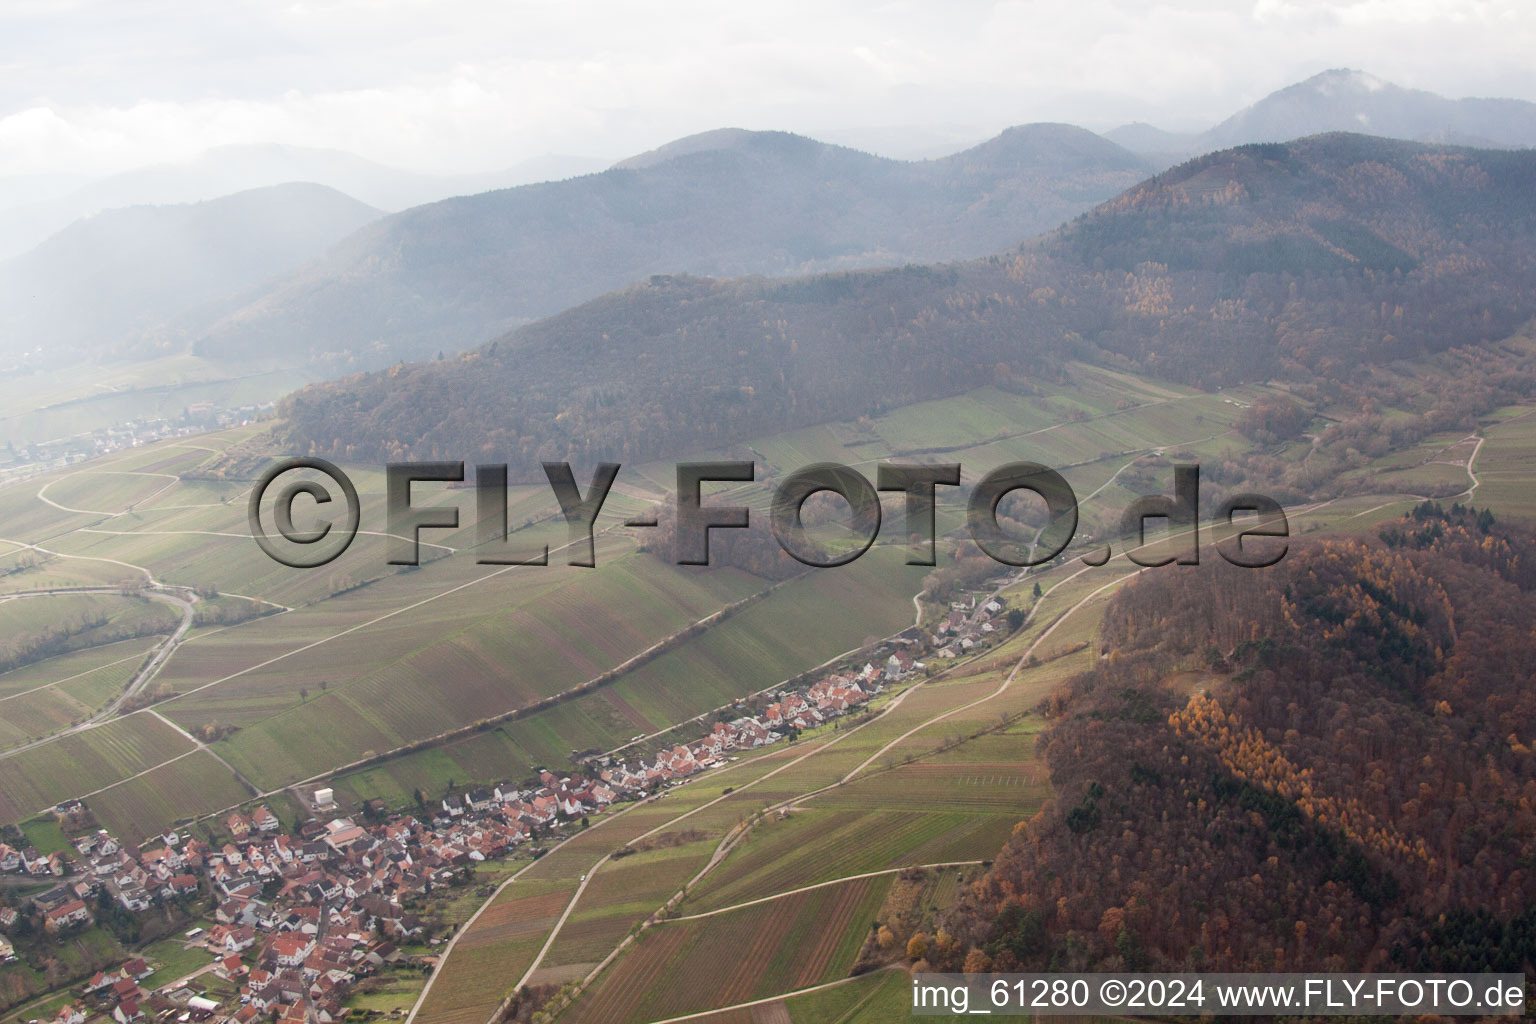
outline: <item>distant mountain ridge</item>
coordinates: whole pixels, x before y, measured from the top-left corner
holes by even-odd
[[[541,459],[633,461],[710,450],[807,424],[852,418],[997,382],[1050,380],[1073,358],[1207,387],[1276,377],[1346,388],[1364,369],[1508,336],[1536,310],[1536,153],[1431,146],[1340,134],[1213,153],[1144,182],[1040,240],[994,256],[964,262],[784,279],[709,280],[665,275],[565,311],[456,358],[406,365],[306,388],[283,402],[284,443],[296,450],[367,459],[497,457],[532,472]]]
[[[130,206],[181,204],[206,201],[238,192],[293,182],[308,182],[326,186],[383,211],[396,211],[444,198],[600,170],[603,161],[570,157],[540,157],[497,172],[445,175],[424,174],[390,167],[343,151],[275,144],[217,146],[189,160],[156,164],[78,184],[65,190],[18,189],[0,199],[0,258],[21,254],[79,218]]]
[[[1328,131],[1351,131],[1415,141],[1521,147],[1536,145],[1536,103],[1507,99],[1447,99],[1427,91],[1403,88],[1366,73],[1348,69],[1333,69],[1281,90],[1213,127],[1201,140],[1210,149],[1251,142],[1275,142]]]
[[[1106,132],[1104,136],[1129,149],[1165,163],[1201,153],[1249,143],[1278,142],[1329,132],[1354,132],[1412,141],[1515,148],[1536,146],[1536,103],[1510,99],[1471,98],[1452,100],[1427,91],[1401,87],[1356,69],[1332,69],[1277,91],[1202,133],[1185,134],[1169,132],[1139,122]]]
[[[720,131],[680,140],[595,175],[452,199],[406,211],[373,224],[258,298],[209,326],[198,342],[198,354],[227,359],[251,350],[342,353],[336,369],[455,351],[653,274],[783,275],[823,269],[927,262],[981,255],[1047,230],[1142,179],[1150,167],[1144,160],[1084,130],[1064,125],[1028,125],[943,160],[894,161],[784,132]]]
[[[136,206],[110,211],[78,221],[26,255],[0,262],[0,355],[13,356],[40,349],[57,359],[70,349],[94,356],[184,311],[252,289],[277,274],[303,262],[380,216],[381,211],[321,185],[297,183],[240,192],[204,202],[166,206]]]

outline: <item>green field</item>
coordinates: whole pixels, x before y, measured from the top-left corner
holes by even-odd
[[[384,977],[367,981],[346,1001],[346,1006],[353,1011],[370,1011],[385,1014],[394,1014],[407,1012],[418,998],[425,982],[419,973],[398,972]]]
[[[673,486],[671,463],[627,467],[601,521],[596,571],[564,565],[565,530],[547,488],[514,487],[508,502],[515,545],[555,547],[550,567],[479,567],[471,514],[457,530],[427,531],[420,568],[389,566],[380,468],[349,465],[361,495],[365,531],[343,557],[320,570],[290,570],[268,560],[249,537],[242,473],[222,478],[221,452],[260,433],[248,428],[123,452],[0,489],[0,593],[149,580],[204,588],[203,617],[151,684],[160,702],[147,711],[18,750],[86,719],[119,694],[153,644],[82,632],[81,648],[0,673],[0,819],[22,822],[39,848],[64,842],[45,807],[85,795],[101,824],[131,839],[253,798],[222,759],[264,791],[330,777],[344,806],[379,797],[400,808],[449,786],[524,778],[535,764],[564,769],[575,752],[619,748],[636,735],[690,739],[693,721],[823,663],[911,625],[928,568],[906,566],[895,540],[902,503],[888,495],[885,542],[847,568],[812,571],[779,586],[744,571],[683,569],[642,551],[621,521]],[[1079,364],[1046,390],[988,388],[855,421],[812,426],[752,443],[775,475],[821,460],[872,467],[887,458],[961,462],[967,480],[1021,458],[1060,467],[1082,502],[1079,537],[1114,541],[1116,558],[1098,569],[1072,559],[1013,580],[1002,567],[978,594],[1000,586],[1011,608],[1034,609],[1028,624],[977,659],[880,695],[868,710],[694,779],[657,800],[608,814],[518,875],[460,940],[429,993],[420,1020],[480,1024],[537,959],[536,983],[580,981],[681,890],[673,914],[711,916],[650,926],[599,975],[561,1019],[640,1020],[776,995],[845,975],[893,876],[838,881],[908,865],[987,860],[1050,793],[1035,747],[1041,699],[1099,658],[1098,619],[1120,582],[1134,572],[1117,537],[1119,512],[1140,493],[1171,487],[1171,461],[1234,459],[1253,447],[1231,427],[1263,385],[1205,394]],[[1351,461],[1334,500],[1292,512],[1292,532],[1366,531],[1410,508],[1417,495],[1464,493],[1509,518],[1536,518],[1536,422],[1530,408],[1508,408],[1485,418],[1480,448],[1460,430],[1436,434],[1378,458]],[[169,608],[125,596],[52,596],[0,602],[0,632],[12,637],[103,613],[112,627],[174,626]],[[880,972],[785,1002],[789,1019],[865,1021],[907,1010],[899,974]],[[416,999],[417,980],[400,976],[353,1005],[388,1012]],[[1316,466],[1305,438],[1262,453],[1292,476]],[[760,484],[716,488],[708,500],[766,509],[770,492]],[[277,613],[226,626],[210,618],[261,601]],[[713,949],[731,950],[750,970],[703,972]],[[960,527],[963,501],[941,489],[940,524]],[[219,737],[203,752],[159,718]],[[417,502],[467,501],[468,491],[422,488]],[[472,913],[480,898],[471,889],[454,895],[454,915]],[[571,913],[541,958],[550,930],[568,907]],[[1223,534],[1204,526],[1206,550]]]
[[[19,820],[64,800],[94,792],[155,767],[193,748],[191,743],[168,726],[148,714],[136,714],[107,723],[86,733],[78,733],[0,759],[0,814],[9,820]]]
[[[95,713],[121,693],[145,659],[157,639],[133,639],[93,647],[37,662],[0,675],[0,748],[8,748],[48,736]]]
[[[98,820],[110,831],[128,841],[138,842],[157,834],[165,823],[181,822],[202,814],[211,814],[249,800],[253,794],[238,782],[231,772],[206,751],[199,750],[116,785],[91,801]]]
[[[1485,431],[1486,440],[1476,460],[1475,469],[1480,483],[1473,497],[1475,503],[1493,508],[1496,514],[1515,520],[1529,522],[1536,519],[1536,417],[1528,410],[1520,410],[1503,417]]]
[[[813,891],[706,918],[665,924],[648,931],[625,957],[562,1016],[561,1020],[603,1022],[646,1021],[706,1010],[819,984],[846,975],[884,898],[889,878],[863,880]],[[717,950],[733,950],[727,961],[712,952]]]
[[[212,958],[206,949],[199,947],[188,947],[182,937],[176,936],[153,943],[137,951],[156,970],[141,984],[148,989],[155,989],[169,984],[206,966]]]

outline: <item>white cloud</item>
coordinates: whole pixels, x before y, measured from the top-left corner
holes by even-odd
[[[0,17],[0,175],[54,170],[99,173],[192,154],[215,144],[263,141],[348,149],[374,159],[421,169],[489,169],[545,152],[619,156],[692,132],[725,125],[817,131],[875,125],[968,125],[979,135],[1031,119],[1072,120],[1100,127],[1138,118],[1181,128],[1208,124],[1270,91],[1330,66],[1360,67],[1393,82],[1453,94],[1503,94],[1535,98],[1536,5],[1523,0],[1257,0],[1246,7],[1216,0],[1043,0],[817,3],[795,0],[753,6],[693,0],[667,4],[597,0],[581,4],[525,0],[327,0],[275,4],[236,0],[212,7],[183,0],[79,0],[70,6],[9,3]]]

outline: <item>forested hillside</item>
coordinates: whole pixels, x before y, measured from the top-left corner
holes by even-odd
[[[1212,154],[1151,179],[1049,236],[1002,254],[970,262],[778,280],[659,277],[519,330],[471,353],[310,387],[285,402],[286,442],[296,449],[363,458],[501,458],[527,471],[538,458],[637,460],[714,447],[810,423],[846,419],[995,382],[1011,388],[1051,379],[1067,359],[1080,359],[1210,388],[1255,379],[1287,378],[1338,399],[1361,387],[1368,367],[1506,337],[1536,309],[1536,154],[1437,147],[1332,134],[1283,145],[1258,145]]]
[[[1536,962],[1536,696],[1528,686],[1536,644],[1536,538],[1470,508],[1427,503],[1368,542],[1338,540],[1298,546],[1275,568],[1249,572],[1209,558],[1196,569],[1152,572],[1117,598],[1106,616],[1103,639],[1111,659],[1050,698],[1044,746],[1057,798],[1014,834],[989,874],[944,925],[947,939],[932,959],[957,969],[1204,968],[1218,970],[1530,970]]]
[[[1103,138],[1072,126],[1044,124],[1012,128],[991,141],[943,159],[917,162],[891,160],[783,132],[720,131],[685,139],[598,174],[451,199],[401,212],[359,232],[319,260],[209,327],[196,344],[201,355],[234,360],[258,350],[302,357],[334,372],[467,349],[520,325],[657,273],[780,275],[972,257],[993,252],[1045,231],[1144,178],[1152,165]]]

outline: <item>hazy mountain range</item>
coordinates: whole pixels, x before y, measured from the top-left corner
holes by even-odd
[[[1131,150],[1166,165],[1197,154],[1251,142],[1277,142],[1330,131],[1349,131],[1407,140],[1491,147],[1536,147],[1536,103],[1507,99],[1448,99],[1429,92],[1397,86],[1362,71],[1335,68],[1278,91],[1200,134],[1171,133],[1140,122],[1105,132],[1106,137]]]
[[[100,350],[102,341],[120,342],[177,314],[255,287],[280,272],[308,260],[382,214],[379,210],[323,185],[296,183],[244,191],[204,202],[162,206],[134,206],[79,220],[25,255],[0,263],[0,355],[11,357],[41,349],[56,357],[76,349],[86,357]]]
[[[285,402],[286,441],[295,448],[363,458],[460,458],[477,453],[532,469],[539,458],[635,461],[709,450],[815,422],[843,421],[994,382],[1051,380],[1074,358],[1207,387],[1277,377],[1345,386],[1366,368],[1505,337],[1536,310],[1536,152],[1450,148],[1332,133],[1291,143],[1252,145],[1211,154],[1136,186],[1057,232],[995,256],[956,263],[778,279],[658,277],[531,325],[459,357],[399,367],[304,389]]]
[[[449,197],[588,173],[602,168],[607,161],[576,157],[540,156],[496,172],[450,175],[421,174],[387,166],[342,151],[271,144],[217,146],[188,161],[162,163],[94,180],[57,176],[0,179],[0,258],[21,254],[79,218],[120,207],[198,202],[260,187],[293,182],[310,182],[324,185],[383,211],[395,211]]]
[[[406,211],[371,225],[207,329],[197,344],[198,353],[228,360],[250,351],[346,351],[370,362],[453,351],[653,274],[770,275],[953,259],[995,251],[1040,233],[1134,184],[1151,170],[1144,160],[1087,131],[1063,125],[1030,125],[1009,130],[987,143],[937,161],[897,162],[787,133],[723,130],[675,142],[596,175],[453,199]]]
[[[1536,143],[1536,104],[1510,100],[1451,100],[1391,85],[1356,71],[1330,71],[1274,94],[1198,136],[1181,136],[1134,124],[1100,136],[1066,125],[1023,125],[949,157],[916,161],[893,160],[791,134],[724,129],[681,139],[593,174],[488,191],[523,176],[554,177],[591,169],[591,162],[554,158],[490,175],[435,177],[391,169],[344,153],[279,146],[225,147],[186,163],[163,165],[92,182],[16,178],[0,195],[0,235],[28,218],[58,219],[133,203],[200,202],[97,213],[0,266],[0,355],[40,350],[62,359],[193,350],[220,362],[277,361],[318,377],[456,351],[655,274],[787,276],[828,270],[961,260],[1004,250],[1070,220],[1190,153],[1343,129],[1415,139],[1513,146]],[[269,188],[289,179],[316,182],[314,188]]]
[[[388,357],[414,358],[454,350],[653,273],[776,274],[962,259],[1002,249],[1056,226],[1176,160],[1245,143],[1280,141],[1338,130],[1414,140],[1503,147],[1536,144],[1536,104],[1510,100],[1452,100],[1392,85],[1362,72],[1336,69],[1280,91],[1197,136],[1184,139],[1143,126],[1112,132],[1109,142],[1067,125],[1025,125],[951,157],[915,162],[892,161],[790,135],[727,129],[696,135],[622,161],[602,175],[440,203],[383,220],[207,330],[199,349],[210,356],[292,344],[347,351],[356,367]]]

